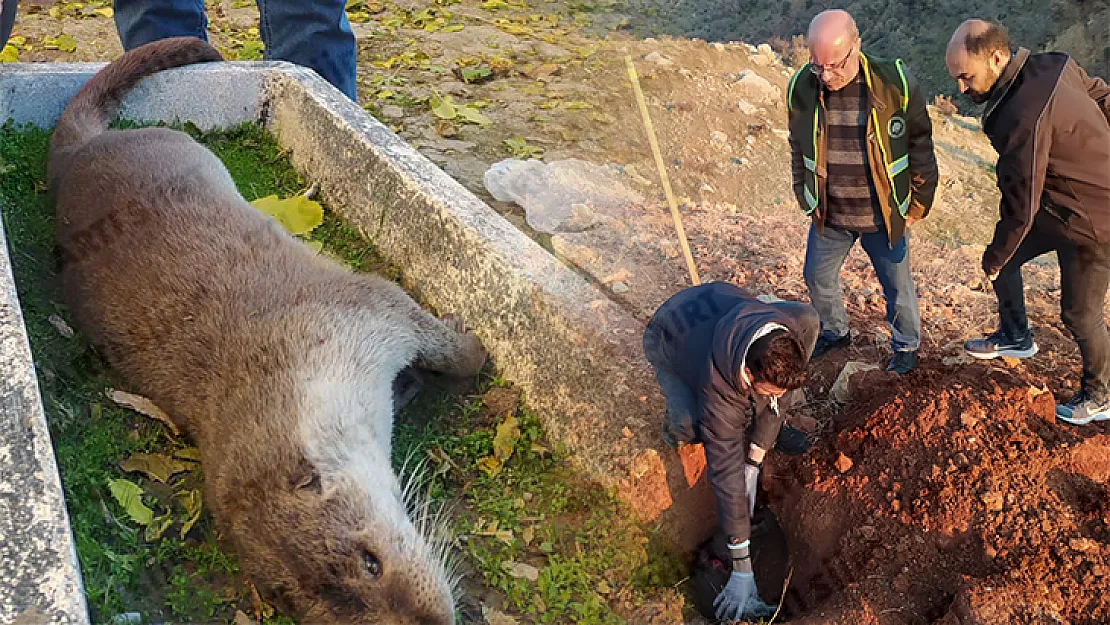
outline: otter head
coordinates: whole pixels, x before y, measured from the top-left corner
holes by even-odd
[[[455,625],[452,576],[446,563],[446,542],[425,535],[430,525],[426,513],[415,524],[409,517],[405,496],[387,460],[380,463],[361,462],[334,470],[320,470],[302,456],[283,470],[269,470],[269,478],[228,494],[228,520],[244,569],[267,600],[304,623],[366,623],[404,625]]]

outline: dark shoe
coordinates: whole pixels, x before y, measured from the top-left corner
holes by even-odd
[[[834,350],[846,348],[851,344],[851,335],[850,332],[842,336],[831,340],[823,336],[819,337],[816,343],[812,354],[810,360],[815,360]]]
[[[1033,340],[1032,333],[1027,331],[1024,336],[1016,340],[1007,337],[999,330],[984,338],[969,341],[965,343],[964,348],[969,355],[978,359],[991,359],[999,357],[1026,358],[1032,357],[1039,349]]]
[[[886,369],[887,371],[891,371],[900,374],[907,374],[917,366],[918,358],[915,351],[896,351],[890,361]]]
[[[1075,425],[1082,425],[1093,422],[1110,420],[1110,400],[1096,401],[1087,391],[1083,390],[1078,393],[1066,404],[1056,406],[1056,418]]]
[[[680,443],[675,436],[671,429],[669,421],[665,420],[662,427],[661,436],[664,443],[669,447],[676,450],[680,447]]]
[[[807,452],[811,446],[807,435],[800,430],[784,424],[781,428],[776,441],[775,449],[787,455],[801,455]]]

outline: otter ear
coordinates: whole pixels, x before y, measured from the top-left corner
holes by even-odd
[[[289,486],[290,490],[297,491],[303,490],[316,494],[322,494],[322,487],[319,473],[314,465],[306,458],[302,456],[299,460],[289,479]]]

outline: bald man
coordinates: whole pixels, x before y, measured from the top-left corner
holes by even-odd
[[[1110,419],[1110,342],[1103,311],[1110,278],[1110,88],[1102,79],[1089,77],[1067,54],[1056,52],[1033,54],[1023,47],[1013,52],[1005,29],[1000,25],[976,19],[965,21],[953,34],[946,51],[946,66],[962,92],[978,103],[986,104],[982,126],[999,155],[996,170],[1001,197],[999,222],[982,258],[982,269],[992,281],[998,300],[1000,328],[990,336],[965,343],[966,352],[979,359],[1007,356],[1027,359],[1037,352],[1025,311],[1021,267],[1032,259],[1052,251],[1058,255],[1061,279],[1061,317],[1079,346],[1082,363],[1081,389],[1065,404],[1056,406],[1057,418],[1077,425]]]
[[[812,303],[821,317],[821,333],[812,359],[851,344],[850,330],[839,284],[840,270],[850,250],[858,240],[870,258],[886,299],[886,317],[892,336],[893,355],[886,368],[904,375],[916,367],[921,335],[920,313],[910,266],[907,227],[930,212],[939,176],[933,148],[931,122],[920,89],[901,59],[887,60],[864,55],[856,23],[846,11],[830,10],[818,14],[810,24],[808,39],[811,61],[793,76],[787,93],[793,183],[798,202],[812,221],[807,243],[804,275]]]

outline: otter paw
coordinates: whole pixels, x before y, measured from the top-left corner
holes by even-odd
[[[461,370],[464,375],[475,375],[482,369],[488,357],[488,353],[481,341],[476,335],[468,331],[463,332],[462,350],[464,355]]]

